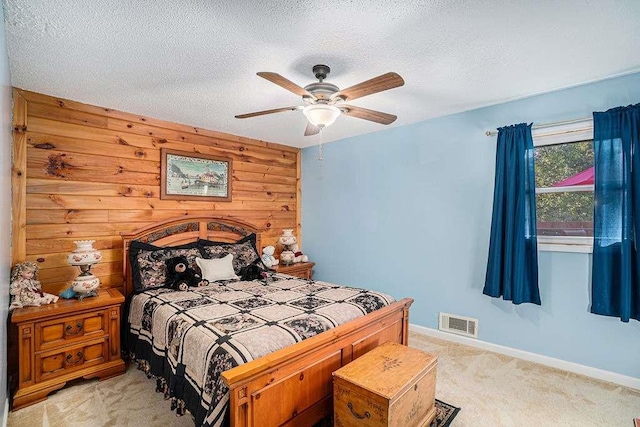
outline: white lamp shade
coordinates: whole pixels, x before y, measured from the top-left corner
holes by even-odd
[[[102,254],[92,246],[95,240],[81,240],[79,241],[74,241],[77,247],[74,251],[67,256],[67,260],[70,265],[76,266],[89,265],[93,265],[99,262],[102,258]]]
[[[334,106],[322,104],[307,105],[303,110],[303,114],[307,117],[308,121],[314,125],[323,128],[329,126],[334,123],[337,118],[340,114],[340,110]]]

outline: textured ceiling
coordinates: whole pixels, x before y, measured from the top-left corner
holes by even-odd
[[[407,83],[402,87],[355,100],[351,104],[398,115],[396,126],[613,76],[640,70],[640,0],[564,0],[560,1],[498,0],[477,1],[461,0],[353,0],[349,1],[261,0],[246,1],[164,0],[144,1],[106,0],[4,0],[4,6],[12,85],[25,89],[97,105],[206,128],[299,147],[317,144],[319,136],[303,137],[306,121],[300,110],[240,120],[233,115],[301,104],[301,98],[255,75],[259,71],[274,71],[302,86],[315,81],[310,68],[319,62],[329,65],[333,70],[327,81],[344,88],[389,71],[398,72]],[[322,132],[324,142],[385,129],[382,125],[344,116]]]

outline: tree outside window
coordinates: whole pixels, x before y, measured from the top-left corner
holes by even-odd
[[[592,140],[535,147],[534,155],[535,161],[536,184],[537,234],[541,236],[593,237],[593,214],[594,206],[593,175],[594,157]]]

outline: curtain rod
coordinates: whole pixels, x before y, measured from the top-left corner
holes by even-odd
[[[559,126],[579,123],[584,122],[590,122],[593,120],[592,117],[585,117],[587,118],[582,118],[563,121],[554,122],[539,124],[532,126],[532,130],[540,129]],[[498,131],[496,130],[492,130],[490,131],[486,131],[484,135],[489,136],[497,135]],[[575,130],[560,132],[561,133],[574,132]]]

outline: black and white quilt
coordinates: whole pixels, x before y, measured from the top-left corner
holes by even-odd
[[[133,296],[129,308],[129,350],[140,366],[159,379],[159,384],[178,407],[189,410],[195,418],[196,425],[213,426],[225,425],[229,395],[219,373],[300,341],[390,304],[395,299],[383,293],[341,286],[319,281],[306,280],[284,275],[274,274],[264,280],[220,282],[182,292],[169,289],[152,289]]]

